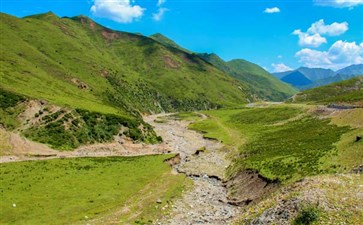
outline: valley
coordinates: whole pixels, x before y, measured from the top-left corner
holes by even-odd
[[[64,151],[51,150],[53,155],[46,157],[32,157],[26,154],[11,156],[13,160],[23,162],[1,163],[2,183],[2,195],[6,200],[2,206],[7,214],[3,222],[21,223],[17,209],[31,199],[39,189],[26,179],[30,174],[18,178],[19,183],[14,186],[14,176],[25,173],[23,167],[32,169],[28,171],[49,169],[60,163],[73,166],[63,166],[65,171],[55,171],[51,173],[70,174],[61,178],[70,181],[84,173],[80,168],[90,168],[83,171],[89,174],[75,185],[81,189],[85,185],[92,185],[92,179],[86,177],[104,170],[102,165],[107,162],[121,167],[125,174],[106,173],[101,185],[108,189],[107,182],[121,182],[125,185],[134,185],[130,179],[136,179],[139,175],[149,179],[140,184],[133,197],[108,203],[101,197],[79,206],[82,212],[69,217],[67,221],[59,220],[59,223],[71,223],[108,224],[113,223],[128,224],[248,224],[252,221],[267,221],[288,224],[297,216],[302,205],[308,205],[319,211],[319,221],[324,221],[338,203],[342,213],[349,212],[351,216],[347,218],[337,215],[336,221],[345,221],[352,225],[354,221],[361,221],[360,215],[362,207],[352,208],[362,196],[350,196],[347,204],[341,204],[323,193],[332,191],[330,181],[354,183],[343,187],[341,197],[348,191],[353,192],[361,183],[362,176],[349,173],[360,166],[363,158],[361,150],[362,142],[354,143],[354,135],[362,135],[362,109],[341,110],[302,104],[276,104],[260,103],[238,109],[207,111],[195,113],[157,114],[144,117],[145,121],[153,127],[156,133],[162,137],[164,143],[144,145],[125,143],[113,147],[119,152],[113,151],[106,147],[117,143],[93,145],[92,149],[99,149],[92,154],[91,148],[84,148],[84,155],[80,154],[80,150]],[[55,204],[49,199],[65,198],[69,200],[76,197],[70,188],[74,185],[66,186],[59,197],[52,197],[55,193],[49,190],[43,200],[38,199],[40,206],[44,204],[50,205]],[[142,164],[149,169],[123,167],[122,160],[147,160]],[[304,188],[309,185],[319,185],[319,191],[306,199],[309,194]],[[37,211],[33,212],[23,219],[29,223],[36,224]],[[293,206],[284,206],[292,197],[291,192],[301,193],[298,200],[293,200]],[[160,170],[160,178],[156,178],[156,172],[152,171],[147,163],[153,162]],[[306,152],[295,153],[289,143],[298,146],[297,150]],[[19,188],[16,196],[10,195],[12,188]],[[316,203],[320,198],[325,198],[323,207]],[[47,180],[55,174],[44,174],[42,179]],[[298,135],[291,135],[294,131],[305,134],[300,139]],[[21,195],[20,190],[30,191],[31,195]],[[98,200],[104,207],[96,208]],[[276,216],[281,212],[286,213],[285,217]],[[152,156],[135,156],[144,154],[155,154]],[[305,125],[310,132],[301,130]],[[308,183],[300,186],[300,182],[305,182],[306,177]],[[131,172],[133,176],[126,178],[126,174]],[[128,166],[141,165],[140,163],[133,163]],[[167,159],[172,168],[163,161]],[[281,162],[276,167],[275,159]],[[269,138],[281,140],[272,142]],[[92,206],[93,210],[88,211],[87,207]],[[13,201],[17,208],[12,209]],[[56,216],[50,213],[49,218]],[[355,118],[354,122],[347,118]],[[266,150],[258,150],[259,146]],[[333,124],[324,122],[330,120]],[[316,179],[322,179],[318,184]],[[127,193],[122,191],[122,197]],[[319,149],[319,153],[312,150]],[[273,195],[267,199],[263,197]],[[290,149],[284,152],[283,148]],[[258,151],[253,154],[249,151]],[[291,137],[286,136],[287,132]]]
[[[269,73],[267,67],[239,58],[232,58],[206,52],[202,47],[198,53],[186,48],[160,33],[148,35],[111,29],[93,16],[59,16],[51,12],[18,17],[0,11],[0,224],[73,224],[222,225],[253,225],[276,224],[282,225],[363,224],[363,72],[362,43],[338,41],[333,51],[301,50],[300,54],[312,53],[324,56],[337,53],[339,46],[351,46],[358,58],[336,65],[328,60],[337,60],[345,56],[331,57],[323,62],[330,68],[310,68],[302,66],[294,70],[282,63],[271,64],[278,73]],[[273,56],[259,56],[265,50],[257,48],[267,40],[263,40],[251,53],[265,63]],[[317,38],[326,43],[325,37],[296,30],[300,45],[302,37]],[[157,6],[161,15],[153,14],[154,21],[169,9],[160,7],[166,1],[159,1]],[[274,45],[273,57],[283,61],[285,56],[278,55]],[[338,24],[325,25],[322,19],[317,25],[329,28]],[[265,9],[264,15],[270,14],[272,9]],[[345,22],[340,24],[344,28],[349,26]],[[309,59],[301,57],[299,63]]]

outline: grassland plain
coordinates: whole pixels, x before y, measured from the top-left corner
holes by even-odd
[[[123,224],[127,221],[131,223],[148,223],[162,214],[161,205],[155,202],[159,199],[163,203],[180,196],[183,187],[189,183],[183,175],[173,175],[169,165],[163,162],[173,155],[160,155],[156,156],[126,157],[88,158],[60,159],[0,164],[0,190],[1,201],[0,206],[0,224],[73,224],[78,223],[82,224],[94,221],[112,221]],[[103,216],[107,214],[107,220]]]

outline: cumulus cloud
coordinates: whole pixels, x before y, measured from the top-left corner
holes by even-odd
[[[299,29],[297,30],[296,30],[291,34],[297,35],[299,38],[299,44],[300,46],[311,47],[318,47],[322,44],[327,43],[327,39],[321,36],[317,33],[311,35],[307,33],[303,32]]]
[[[159,6],[163,5],[166,1],[167,0],[158,0],[157,5],[158,6]]]
[[[262,12],[270,14],[275,13],[279,13],[280,11],[281,10],[277,7],[272,7],[274,8],[267,8]]]
[[[320,51],[314,50],[307,48],[300,50],[294,55],[299,58],[299,62],[303,63],[306,67],[312,67],[327,68],[335,70],[354,64],[359,64],[363,63],[363,42],[357,45],[356,42],[350,42],[339,40],[334,43],[327,51]]]
[[[335,22],[329,25],[325,25],[325,23],[323,19],[320,19],[320,20],[312,24],[310,28],[308,29],[308,33],[315,34],[313,33],[317,33],[323,35],[325,34],[331,36],[336,36],[340,35],[344,33],[349,29],[348,27],[348,23],[346,22],[339,23]]]
[[[157,4],[158,8],[158,11],[157,12],[152,14],[152,16],[153,20],[158,21],[160,21],[163,17],[166,11],[167,13],[168,9],[164,7],[160,7],[167,1],[165,0],[158,0]]]
[[[299,45],[306,47],[318,47],[322,44],[327,43],[327,42],[326,38],[321,36],[322,35],[333,36],[337,36],[342,34],[346,32],[349,28],[349,24],[346,22],[340,22],[342,23],[335,22],[331,24],[325,24],[324,20],[320,18],[320,20],[315,22],[310,26],[306,32],[304,32],[299,29],[295,30],[292,34],[297,35],[299,38]]]
[[[94,16],[99,17],[106,18],[117,22],[124,23],[130,23],[137,19],[141,18],[142,17],[145,10],[145,9],[138,5],[132,5],[129,0],[94,0],[93,4],[90,10]]]
[[[154,13],[153,15],[153,19],[156,21],[160,21],[162,18],[165,12],[169,10],[166,8],[159,8],[157,13]]]
[[[314,0],[314,1],[316,5],[325,6],[329,6],[339,8],[344,8],[346,7],[351,8],[355,6],[357,6],[363,4],[363,0]]]
[[[293,70],[293,69],[283,63],[274,64],[273,62],[272,66],[273,68],[273,72],[284,72]]]

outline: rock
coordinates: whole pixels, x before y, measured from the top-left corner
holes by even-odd
[[[157,198],[156,203],[161,204],[162,202],[162,200],[161,199],[158,199]]]

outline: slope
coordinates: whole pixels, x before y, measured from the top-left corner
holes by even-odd
[[[123,32],[114,31],[101,26],[86,17],[60,18],[50,12],[20,19],[6,14],[0,14],[0,55],[0,88],[2,96],[21,96],[24,101],[20,101],[13,105],[0,107],[1,125],[9,130],[19,129],[21,125],[33,120],[36,126],[25,128],[21,133],[33,140],[48,144],[58,149],[70,150],[84,144],[111,141],[116,134],[124,134],[135,141],[156,142],[157,138],[151,127],[143,122],[141,113],[205,109],[233,106],[246,102],[253,98],[245,92],[244,84],[232,78],[215,68],[198,57],[176,49],[170,49],[147,37]],[[33,109],[28,121],[19,116],[29,107],[31,108],[32,101],[43,106]],[[114,124],[111,129],[107,124]],[[48,112],[48,108],[55,109]]]
[[[193,53],[192,52],[182,47],[176,43],[174,41],[159,33],[155,33],[157,34],[150,35],[149,37],[162,44],[169,47],[181,50],[182,51],[189,53]]]
[[[293,102],[308,102],[323,103],[327,104],[331,103],[338,104],[354,104],[359,106],[363,106],[363,75],[358,77],[343,81],[316,88],[304,91],[295,95],[292,99]]]
[[[110,30],[95,23],[91,20],[83,16],[72,18],[59,18],[51,13],[19,19],[1,13],[1,53],[2,57],[0,74],[2,81],[1,86],[6,89],[32,97],[46,99],[57,104],[107,113],[120,113],[129,114],[134,111],[148,112],[201,109],[235,105],[247,101],[248,97],[239,87],[244,85],[229,77],[197,57],[175,49],[170,49],[149,38],[138,35]]]
[[[300,87],[311,84],[313,82],[305,76],[305,75],[298,71],[295,71],[281,78],[281,80],[292,85],[296,87]]]
[[[248,84],[249,90],[255,97],[257,99],[263,99],[276,101],[280,101],[297,92],[296,90],[289,85],[282,82],[272,76],[266,71],[257,65],[241,59],[237,59],[226,62],[224,61],[215,54],[209,54],[206,53],[198,55],[205,60],[236,79]]]
[[[323,79],[334,76],[336,73],[332,70],[331,69],[315,68],[301,67],[296,70],[302,73],[302,74],[310,80],[313,81],[315,81]]]
[[[342,75],[350,75],[350,76],[354,75],[358,75],[363,74],[363,64],[355,64],[357,65],[352,65],[344,68],[337,71],[336,73]]]

